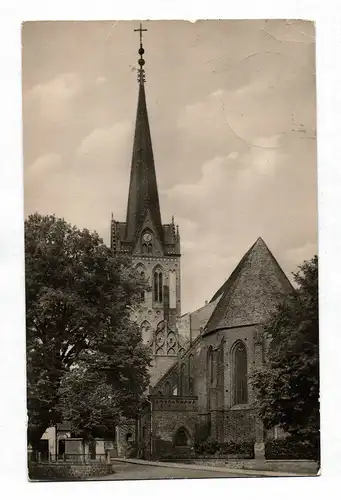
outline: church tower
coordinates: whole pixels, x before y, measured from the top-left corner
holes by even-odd
[[[174,219],[168,224],[162,224],[152,143],[147,110],[145,89],[144,50],[142,42],[142,32],[146,31],[141,25],[138,31],[140,35],[138,82],[138,99],[127,209],[125,222],[111,221],[111,246],[114,252],[132,255],[133,263],[140,275],[148,280],[149,287],[138,310],[134,311],[133,317],[140,326],[144,342],[150,346],[153,356],[153,366],[151,370],[151,385],[156,382],[176,360],[181,348],[176,327],[176,323],[181,311],[180,294],[180,239],[178,226],[175,225]]]

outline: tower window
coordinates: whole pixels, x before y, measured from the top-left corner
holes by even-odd
[[[145,280],[145,272],[143,271],[142,270],[140,274],[141,280],[142,281],[144,282]],[[145,293],[144,289],[141,293],[141,301],[144,301],[145,299]]]
[[[163,276],[161,271],[159,270],[158,270],[154,272],[154,297],[153,297],[155,302],[162,302],[163,300]]]

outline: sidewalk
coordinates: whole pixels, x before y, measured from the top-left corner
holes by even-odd
[[[134,464],[147,466],[168,467],[175,469],[184,469],[221,472],[226,473],[230,473],[236,475],[241,475],[250,476],[250,474],[262,477],[316,477],[316,474],[284,472],[279,472],[264,470],[234,468],[230,468],[227,466],[221,467],[217,467],[205,465],[190,464],[186,464],[171,462],[164,462],[150,461],[138,459],[113,458],[111,463],[120,462],[130,463]]]

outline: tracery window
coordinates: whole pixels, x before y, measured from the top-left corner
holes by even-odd
[[[246,348],[245,344],[241,341],[237,341],[232,350],[232,367],[233,371],[232,376],[232,384],[233,404],[244,404],[248,402],[247,379],[247,355]]]
[[[162,302],[163,300],[163,275],[161,270],[157,269],[154,273],[154,281],[153,294],[153,298],[155,302]]]

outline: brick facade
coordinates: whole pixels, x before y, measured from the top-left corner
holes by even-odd
[[[254,409],[255,396],[252,385],[252,375],[254,370],[263,365],[269,341],[264,335],[261,317],[264,321],[291,286],[262,240],[258,240],[247,253],[213,301],[212,314],[201,314],[202,324],[200,331],[187,349],[158,381],[152,388],[150,400],[155,402],[149,408],[151,428],[148,435],[150,454],[159,455],[164,451],[176,453],[174,446],[174,436],[178,429],[186,429],[188,438],[187,447],[190,451],[195,429],[203,423],[210,423],[210,438],[220,442],[236,442],[247,441],[255,444],[255,452],[263,453],[264,438],[265,434],[262,422],[256,416]],[[226,318],[221,307],[222,302],[231,307],[228,297],[238,311]],[[236,351],[242,352],[243,369],[236,367]],[[193,399],[193,404],[181,402]],[[248,300],[252,301],[249,309],[246,304]],[[268,435],[274,435],[275,431],[268,431]],[[257,291],[256,297],[253,292],[254,286]],[[188,327],[189,318],[185,319]]]
[[[263,338],[262,325],[284,295],[292,290],[290,283],[263,240],[259,238],[245,254],[232,274],[204,307],[181,317],[181,289],[180,270],[181,250],[179,230],[172,219],[170,224],[162,224],[152,144],[147,110],[144,80],[144,70],[140,67],[139,92],[133,148],[126,222],[111,221],[111,246],[114,252],[130,255],[137,272],[149,283],[150,289],[146,290],[139,307],[133,313],[133,318],[140,327],[143,340],[150,347],[153,361],[150,373],[152,387],[149,396],[149,400],[140,416],[137,433],[139,453],[148,458],[180,443],[187,448],[191,447],[196,426],[204,422],[210,422],[211,437],[219,442],[250,440],[260,445],[263,439],[263,424],[255,417],[253,409],[254,397],[251,381],[252,371],[263,364],[267,340]]]

